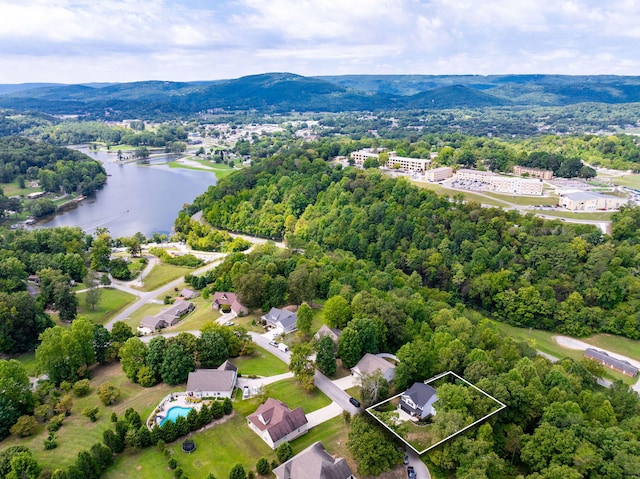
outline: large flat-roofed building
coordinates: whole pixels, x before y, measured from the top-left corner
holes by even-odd
[[[549,180],[553,178],[553,171],[516,165],[514,168],[514,174],[522,176],[523,175],[527,175],[531,177],[539,178],[545,180]]]
[[[426,171],[431,163],[430,159],[409,158],[392,155],[390,153],[389,159],[385,166],[391,169],[398,169],[407,171],[422,172]]]
[[[607,210],[614,210],[619,208],[629,201],[625,198],[584,191],[566,194],[560,198],[560,205],[572,211],[584,211]]]
[[[466,169],[459,169],[456,174],[456,180],[471,182],[480,189],[508,194],[531,195],[542,195],[543,191],[543,184],[541,179],[528,179],[510,176],[501,176],[496,173],[485,171]]]
[[[425,178],[427,181],[434,182],[442,181],[452,177],[453,176],[453,172],[452,168],[448,167],[441,167],[437,168],[430,169],[425,172]]]
[[[362,166],[367,159],[372,158],[378,159],[380,153],[387,150],[384,148],[365,148],[360,150],[352,152],[349,156],[353,161],[355,166]]]

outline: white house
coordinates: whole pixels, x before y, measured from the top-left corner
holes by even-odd
[[[266,402],[259,406],[255,412],[247,417],[247,421],[250,428],[264,440],[272,449],[276,449],[282,442],[290,441],[304,434],[308,431],[308,421],[301,407],[294,410],[290,410],[285,403],[273,398],[269,398]]]
[[[297,316],[295,312],[293,312],[272,307],[270,311],[261,317],[267,326],[272,327],[279,334],[286,334],[297,330]]]
[[[429,416],[434,416],[436,412],[433,405],[438,399],[435,389],[431,386],[420,382],[416,382],[407,390],[402,394],[399,404],[399,408],[418,419],[423,419]]]
[[[194,372],[190,372],[188,378],[186,391],[193,396],[200,398],[217,398],[232,397],[233,392],[237,379],[237,367],[228,361],[225,361],[218,369],[199,369]]]
[[[380,371],[384,378],[388,381],[392,381],[395,377],[395,366],[381,357],[368,353],[366,353],[361,359],[355,367],[351,368],[352,375],[357,378],[360,378],[364,375],[369,375],[375,373],[376,371]]]

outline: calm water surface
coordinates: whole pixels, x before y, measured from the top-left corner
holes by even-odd
[[[81,201],[77,207],[58,214],[38,225],[46,227],[67,226],[79,226],[87,232],[92,234],[97,227],[107,227],[113,237],[130,236],[140,231],[148,237],[155,232],[170,234],[178,213],[185,203],[192,203],[196,196],[204,192],[211,185],[216,185],[216,178],[213,173],[162,166],[145,166],[132,163],[122,165],[112,163],[117,157],[115,153],[89,151],[87,147],[75,148],[102,162],[109,176],[104,187],[93,196]],[[157,164],[159,160],[155,159],[152,164]]]

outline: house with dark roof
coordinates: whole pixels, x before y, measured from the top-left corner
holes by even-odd
[[[433,405],[438,399],[436,391],[431,385],[419,382],[415,382],[409,389],[402,393],[399,403],[399,408],[409,414],[413,417],[419,419],[423,419],[429,416],[434,416],[436,412]]]
[[[295,456],[273,470],[277,479],[355,479],[355,478],[344,458],[336,458],[329,454],[323,446],[322,442],[318,441],[305,449]]]
[[[369,375],[375,373],[376,371],[380,371],[384,378],[388,381],[392,381],[395,377],[395,366],[383,358],[370,353],[366,353],[357,364],[351,370],[353,376],[358,379],[365,375]]]
[[[225,292],[215,292],[214,295],[212,305],[212,309],[219,310],[221,309],[223,305],[229,305],[232,311],[238,316],[246,316],[249,312],[248,308],[241,304],[236,294],[237,293]]]
[[[591,348],[587,348],[584,353],[584,356],[589,359],[594,360],[607,367],[615,370],[629,376],[634,377],[638,374],[639,369],[625,360],[616,359],[605,352]]]
[[[296,313],[282,309],[272,308],[270,311],[261,317],[265,324],[267,326],[275,329],[278,334],[287,334],[296,330],[297,330],[297,317]]]
[[[237,367],[227,360],[223,364],[216,369],[200,369],[189,373],[186,390],[191,395],[200,398],[222,398],[227,397],[231,398],[237,381]]]
[[[154,316],[145,316],[138,327],[138,331],[144,334],[148,334],[154,331],[166,328],[177,324],[182,317],[192,311],[196,307],[193,303],[186,301],[181,301],[176,303],[167,309]]]
[[[247,417],[247,421],[250,428],[264,440],[272,449],[276,449],[282,442],[290,441],[304,434],[308,431],[308,421],[301,407],[294,410],[290,410],[285,403],[273,398],[268,398],[266,402],[260,405],[255,412]]]

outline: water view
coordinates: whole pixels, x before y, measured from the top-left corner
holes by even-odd
[[[90,151],[86,146],[77,149],[102,162],[109,176],[106,185],[93,196],[81,201],[77,206],[40,223],[43,227],[72,226],[79,226],[90,234],[98,227],[108,228],[113,237],[128,236],[140,232],[148,236],[156,232],[169,234],[179,211],[185,203],[191,203],[197,195],[201,194],[211,185],[215,185],[217,181],[214,173],[157,165],[163,158],[153,159],[154,166],[146,166],[133,163],[125,164],[115,164],[116,153]]]

